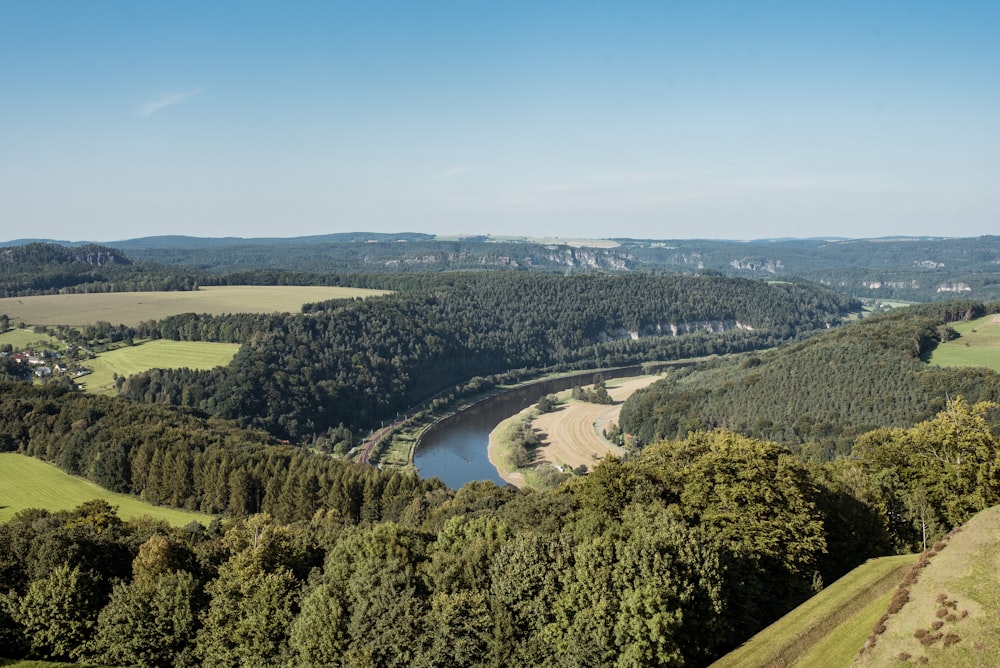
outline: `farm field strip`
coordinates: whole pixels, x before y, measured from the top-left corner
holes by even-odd
[[[113,506],[117,506],[119,515],[122,519],[129,520],[148,515],[165,521],[174,526],[183,526],[193,521],[207,525],[211,518],[203,514],[161,507],[146,503],[132,496],[111,492],[83,479],[68,475],[53,465],[25,455],[7,452],[0,454],[0,523],[7,522],[18,512],[27,508],[43,508],[51,511],[72,509],[87,501],[97,498],[105,499]]]
[[[312,286],[208,286],[195,291],[141,292],[43,295],[0,299],[0,314],[7,314],[12,320],[38,325],[62,325],[81,326],[101,321],[134,326],[144,321],[155,320],[184,313],[207,313],[212,314],[247,313],[298,312],[305,303],[345,298],[363,298],[387,294],[387,291],[342,287]]]

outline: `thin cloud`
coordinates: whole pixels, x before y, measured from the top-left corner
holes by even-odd
[[[434,178],[441,180],[450,179],[463,176],[471,171],[471,168],[466,166],[459,166],[435,174]]]
[[[148,117],[166,108],[177,105],[201,93],[204,89],[202,86],[184,91],[167,93],[152,101],[143,106],[141,110],[141,116]]]

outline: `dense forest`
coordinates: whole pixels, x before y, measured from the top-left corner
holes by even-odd
[[[904,427],[925,419],[943,408],[949,396],[961,394],[973,401],[1000,399],[1000,375],[985,368],[942,368],[927,365],[923,359],[940,342],[956,336],[947,323],[1000,311],[1000,304],[983,305],[977,302],[951,302],[901,309],[852,323],[795,345],[732,359],[722,359],[672,372],[668,378],[635,394],[623,406],[620,419],[622,431],[636,435],[641,443],[683,436],[693,430],[724,427],[758,438],[777,441],[801,451],[807,457],[823,460],[847,453],[858,434],[880,427]]]
[[[283,438],[303,440],[342,425],[354,430],[371,427],[460,382],[522,368],[588,368],[760,349],[805,332],[833,325],[861,307],[856,301],[828,290],[794,283],[774,284],[715,276],[582,275],[578,276],[497,272],[468,272],[423,279],[427,287],[381,298],[307,305],[303,314],[223,317],[180,316],[137,331],[142,334],[184,339],[243,342],[243,346],[230,366],[210,371],[154,370],[127,378],[121,388],[122,396],[137,400],[186,406],[267,430]]]
[[[323,665],[328,666],[638,666],[705,665],[834,578],[865,559],[899,549],[920,549],[979,509],[1000,502],[997,465],[1000,443],[983,418],[996,404],[970,405],[959,397],[934,418],[907,429],[881,429],[858,438],[855,456],[819,467],[805,464],[784,447],[718,429],[652,445],[632,460],[606,459],[591,473],[550,492],[524,493],[486,483],[471,483],[457,491],[390,473],[378,502],[365,502],[369,512],[351,513],[351,490],[382,476],[314,455],[297,466],[321,476],[332,467],[352,483],[323,490],[324,503],[309,517],[288,524],[264,513],[230,523],[172,529],[151,520],[123,523],[103,501],[64,512],[25,510],[0,528],[0,641],[9,655],[141,666]],[[63,429],[83,409],[110,410],[88,429],[154,408],[117,402],[76,395],[80,405],[54,420],[30,419],[31,441]],[[17,389],[15,404],[43,416],[52,397]],[[169,449],[170,438],[156,440],[154,424],[133,427],[133,438],[150,431],[155,449]],[[287,494],[302,494],[302,482],[286,480]],[[140,461],[142,445],[135,445],[127,457]],[[203,425],[222,434],[234,427]],[[230,445],[221,456],[246,449]]]
[[[115,491],[219,517],[206,526],[169,527],[150,519],[124,522],[102,501],[64,512],[27,509],[0,527],[0,646],[6,656],[143,666],[499,666],[504,665],[619,666],[705,665],[848,570],[872,556],[922,549],[981,509],[1000,503],[999,374],[983,369],[940,369],[925,364],[930,350],[956,335],[948,323],[1000,311],[1000,304],[958,300],[901,309],[843,324],[859,314],[858,300],[813,284],[735,279],[710,271],[697,275],[555,273],[519,271],[373,274],[290,272],[245,265],[239,273],[159,269],[98,247],[60,251],[35,243],[7,254],[3,287],[17,293],[148,287],[175,274],[190,282],[341,284],[396,290],[390,297],[308,304],[300,314],[209,316],[188,314],[131,327],[102,323],[58,333],[65,340],[152,338],[243,343],[231,366],[210,372],[152,371],[121,381],[126,400],[78,393],[67,379],[34,385],[10,378],[0,380],[0,450],[35,456]],[[621,427],[638,437],[638,447],[544,493],[472,482],[457,491],[407,472],[351,463],[306,447],[345,438],[432,397],[545,369],[588,368],[706,356],[630,399],[622,409]],[[362,248],[429,243],[428,238],[368,239],[335,240]],[[278,253],[295,246],[256,244],[258,251]]]

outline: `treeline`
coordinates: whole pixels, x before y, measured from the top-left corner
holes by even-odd
[[[82,476],[109,490],[137,495],[148,502],[208,513],[238,516],[265,512],[286,523],[309,518],[318,510],[332,512],[348,521],[373,520],[396,513],[416,496],[443,486],[439,481],[423,481],[414,474],[395,470],[382,471],[280,444],[266,433],[247,430],[185,410],[162,406],[150,406],[98,396],[79,394],[62,384],[34,385],[0,380],[0,451],[16,451],[51,462],[70,474]]]
[[[1000,399],[1000,375],[985,368],[944,368],[929,366],[924,360],[939,342],[956,336],[947,323],[1000,311],[1000,305],[961,301],[900,309],[854,323],[787,347],[726,360],[718,360],[672,372],[668,378],[634,394],[621,408],[620,427],[646,444],[664,438],[677,438],[695,430],[723,427],[758,438],[773,440],[801,449],[808,458],[829,459],[848,452],[856,436],[879,427],[903,427],[925,419],[944,407],[948,397],[961,394],[973,401]]]
[[[606,459],[591,473],[550,492],[522,492],[480,481],[453,492],[436,485],[419,489],[381,516],[353,517],[332,509],[289,524],[259,514],[227,526],[171,528],[149,520],[124,523],[101,501],[67,512],[24,511],[0,528],[0,643],[11,656],[142,666],[288,665],[293,666],[480,666],[547,665],[641,666],[706,665],[823,586],[865,559],[899,550],[928,549],[950,528],[1000,500],[999,442],[984,418],[996,405],[971,405],[959,398],[933,419],[908,429],[878,430],[859,438],[853,458],[819,466],[805,465],[785,447],[719,430],[655,444],[630,461]]]
[[[618,366],[638,362],[760,349],[811,330],[834,324],[860,304],[832,291],[796,284],[772,284],[713,276],[579,276],[488,272],[448,275],[427,280],[431,288],[360,301],[342,300],[306,306],[304,314],[226,317],[180,316],[140,329],[142,333],[189,340],[241,341],[244,345],[228,367],[208,371],[154,370],[128,378],[120,392],[134,400],[187,406],[291,439],[305,439],[342,424],[355,431],[369,428],[442,391],[477,376],[484,377],[520,368]]]

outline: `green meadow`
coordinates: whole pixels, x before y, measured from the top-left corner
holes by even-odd
[[[15,351],[22,350],[27,350],[36,348],[45,349],[63,349],[63,344],[53,337],[47,334],[40,334],[35,332],[29,328],[19,328],[0,333],[0,346],[10,344]]]
[[[240,348],[239,344],[200,342],[183,342],[167,340],[153,340],[139,344],[120,348],[102,353],[94,359],[85,361],[84,365],[92,369],[92,373],[77,379],[78,384],[87,391],[101,394],[115,393],[115,375],[125,377],[153,368],[174,368],[209,369],[227,365]]]
[[[7,522],[18,512],[27,508],[43,508],[52,511],[72,509],[87,501],[97,498],[104,499],[113,506],[117,506],[119,516],[126,521],[147,515],[163,520],[174,526],[184,526],[193,521],[206,524],[212,519],[208,515],[151,505],[129,495],[113,493],[83,479],[68,475],[53,465],[27,456],[15,453],[0,453],[0,523]]]
[[[22,322],[34,325],[63,325],[80,326],[101,321],[134,326],[144,321],[155,320],[183,313],[205,313],[212,314],[247,313],[298,312],[305,303],[345,298],[364,298],[388,293],[384,291],[356,288],[319,286],[211,286],[192,291],[103,293],[93,294],[64,294],[6,298],[0,299],[0,314],[6,314],[14,322]]]
[[[985,367],[1000,372],[1000,315],[989,315],[982,318],[962,323],[955,323],[951,326],[961,335],[957,339],[938,345],[931,355],[929,363],[944,367]]]

